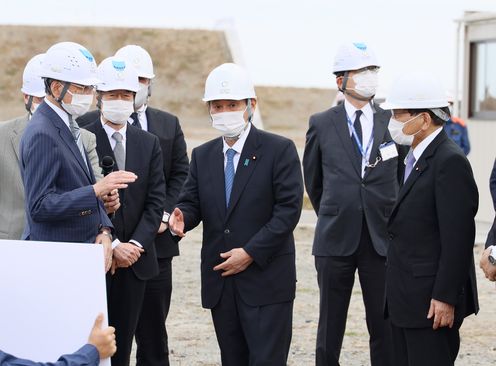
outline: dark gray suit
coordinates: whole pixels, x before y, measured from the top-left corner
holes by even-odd
[[[321,299],[316,358],[318,365],[338,365],[339,356],[346,323],[346,318],[356,269],[358,268],[367,316],[367,325],[369,329],[372,365],[387,365],[386,329],[382,314],[384,287],[385,256],[387,251],[387,220],[393,208],[398,190],[398,158],[379,162],[375,168],[367,168],[362,179],[360,162],[356,157],[355,147],[350,136],[344,104],[311,116],[303,161],[306,189],[318,218],[313,247],[316,264]],[[374,114],[373,141],[369,162],[374,162],[379,153],[379,145],[392,141],[387,128],[391,114],[377,107]],[[404,153],[402,148],[400,160]]]

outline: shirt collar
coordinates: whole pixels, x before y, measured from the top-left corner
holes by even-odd
[[[345,109],[347,114],[351,121],[352,122],[354,121],[357,108],[350,103],[347,99],[345,99],[344,104]],[[361,108],[362,114],[366,119],[367,121],[372,122],[373,122],[373,111],[369,102],[363,107]]]
[[[421,156],[426,149],[430,144],[439,134],[442,130],[442,126],[439,127],[439,128],[435,130],[428,136],[422,141],[413,149],[413,154],[416,162],[417,161],[418,161]]]
[[[106,133],[109,139],[109,141],[111,141],[113,133],[118,132],[122,135],[124,142],[126,139],[127,127],[127,123],[123,124],[122,128],[118,130],[113,129],[110,125],[105,123],[101,117],[100,119],[100,123],[101,121],[102,126]]]
[[[248,125],[246,129],[241,133],[238,139],[233,146],[229,146],[226,142],[224,137],[222,138],[223,144],[223,154],[225,155],[226,151],[230,148],[236,151],[236,153],[241,154],[243,148],[247,138],[251,129],[251,123],[248,123]]]
[[[45,97],[44,101],[46,102],[49,107],[53,109],[56,114],[61,118],[66,126],[70,129],[69,122],[69,117],[68,113],[53,103]]]

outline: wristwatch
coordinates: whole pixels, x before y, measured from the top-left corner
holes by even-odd
[[[493,265],[496,265],[496,259],[495,246],[491,246],[491,249],[488,258],[489,262]]]
[[[162,223],[167,224],[169,223],[170,214],[164,211],[162,218]]]

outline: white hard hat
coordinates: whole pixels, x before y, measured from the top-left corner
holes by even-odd
[[[97,86],[98,91],[124,90],[128,90],[133,92],[137,92],[139,88],[139,81],[137,72],[133,67],[129,66],[127,62],[117,57],[113,56],[105,59],[100,63],[97,69],[97,75],[101,82]]]
[[[115,56],[125,60],[132,66],[136,69],[139,77],[145,77],[143,78],[153,79],[155,76],[153,68],[153,63],[150,55],[145,49],[140,46],[136,45],[127,45],[118,50],[115,54]]]
[[[224,63],[211,71],[207,78],[205,85],[205,93],[202,101],[206,102],[216,100],[233,100],[256,99],[254,87],[245,69],[233,63]]]
[[[40,76],[44,78],[49,78],[57,80],[69,82],[86,86],[95,85],[99,83],[96,73],[96,63],[92,54],[82,45],[72,42],[62,42],[54,45],[48,49],[45,55]]]
[[[398,78],[394,81],[390,92],[385,101],[380,107],[384,109],[431,109],[447,107],[449,105],[445,90],[435,76],[422,72],[413,72],[404,75]]]
[[[343,44],[339,47],[334,59],[333,72],[334,73],[357,70],[367,67],[375,66],[380,68],[380,64],[373,50],[364,43],[351,42]]]
[[[29,60],[24,69],[23,76],[23,82],[21,90],[24,94],[37,97],[45,97],[45,88],[43,80],[40,76],[43,61],[45,54],[38,54]]]

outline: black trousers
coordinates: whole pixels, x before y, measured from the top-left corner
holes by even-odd
[[[113,276],[111,276],[108,300],[109,306],[109,324],[115,327],[115,331],[117,347],[117,351],[111,359],[112,366],[128,366],[130,362],[130,357],[133,338],[136,330],[145,292],[146,281],[141,280],[136,277],[132,269],[128,268],[118,268]]]
[[[211,311],[217,338],[221,353],[222,366],[286,366],[292,332],[292,321],[293,301],[254,307],[243,302],[236,288],[234,278],[226,278],[222,295],[220,301]]]
[[[342,257],[338,256],[320,257],[315,257],[315,263],[320,293],[320,309],[316,350],[316,366],[338,366],[341,349],[346,325],[347,316],[356,270],[358,271],[365,306],[367,327],[369,334],[370,357],[372,366],[384,366],[391,365],[392,354],[391,343],[391,331],[387,320],[384,319],[385,267],[385,257],[379,256],[373,247],[367,226],[364,219],[359,247],[353,255]]]
[[[394,366],[453,366],[459,350],[460,343],[459,332],[458,328],[451,328],[445,327],[434,330],[431,328],[402,328],[391,325],[392,329],[394,352]]]
[[[137,356],[137,366],[169,366],[169,360],[168,337],[165,323],[170,307],[172,288],[172,258],[159,258],[158,261],[160,271],[158,276],[146,282],[143,304],[135,336],[137,347],[136,358]]]

